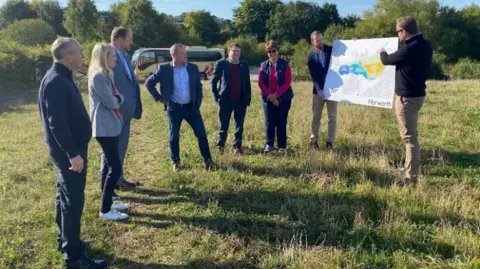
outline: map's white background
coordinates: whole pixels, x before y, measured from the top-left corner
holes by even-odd
[[[327,76],[324,91],[326,99],[336,101],[365,105],[369,105],[367,100],[372,99],[379,102],[389,102],[393,103],[395,79],[395,66],[385,66],[385,71],[379,78],[372,80],[368,80],[362,75],[355,74],[341,75],[338,72],[341,65],[350,65],[360,62],[374,55],[379,54],[383,47],[389,54],[395,52],[398,48],[398,38],[380,38],[378,39],[346,40],[337,40],[333,42],[333,46],[330,67]],[[392,108],[392,106],[386,106],[386,108]]]

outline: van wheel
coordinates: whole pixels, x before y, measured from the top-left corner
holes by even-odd
[[[208,80],[207,74],[203,72],[201,72],[200,75],[200,79],[203,80]]]

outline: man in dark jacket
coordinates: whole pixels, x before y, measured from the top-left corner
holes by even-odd
[[[75,39],[67,38],[60,38],[52,44],[52,54],[55,62],[52,67],[46,74],[41,83],[38,96],[39,104],[39,110],[49,154],[57,172],[56,219],[58,231],[58,247],[63,253],[67,268],[107,268],[107,262],[90,260],[83,255],[83,244],[80,238],[80,230],[81,218],[84,205],[84,193],[87,171],[87,152],[92,133],[91,123],[83,102],[82,97],[73,80],[73,72],[81,67],[83,55],[80,45]]]
[[[396,65],[395,86],[395,91],[396,95],[395,104],[395,109],[401,137],[406,146],[406,151],[405,166],[406,176],[396,183],[400,185],[408,185],[417,183],[420,164],[420,147],[417,132],[418,115],[420,110],[424,103],[426,92],[426,84],[427,74],[431,65],[432,59],[432,49],[430,43],[425,40],[422,34],[418,32],[415,19],[411,16],[399,18],[396,22],[396,31],[400,40],[405,42],[405,46],[390,54],[383,50],[380,55],[383,65]]]
[[[337,107],[338,102],[323,99],[325,98],[323,90],[331,59],[332,47],[327,45],[323,44],[323,34],[317,30],[311,33],[311,42],[313,46],[312,50],[308,55],[307,60],[310,73],[313,84],[313,96],[312,109],[313,113],[311,137],[310,144],[311,148],[317,150],[319,149],[318,138],[323,108],[326,103],[328,115],[328,136],[326,140],[326,146],[327,150],[332,150],[336,131]]]
[[[180,167],[180,150],[179,145],[181,123],[185,120],[191,126],[197,139],[202,157],[203,157],[206,171],[215,168],[210,151],[206,132],[200,109],[203,98],[202,84],[200,78],[198,66],[187,61],[187,57],[186,48],[180,44],[175,44],[170,48],[170,52],[173,62],[161,64],[155,73],[150,76],[145,83],[145,87],[150,93],[155,101],[163,103],[166,107],[170,131],[169,138],[170,152],[174,171],[179,171]],[[156,88],[156,84],[160,84],[160,93]]]
[[[219,106],[219,131],[217,145],[218,152],[223,152],[228,133],[229,124],[232,112],[234,113],[235,127],[235,140],[233,144],[234,152],[238,154],[243,153],[242,146],[243,126],[247,108],[250,104],[251,98],[251,88],[249,68],[247,63],[239,59],[241,54],[241,49],[238,44],[234,43],[230,45],[228,53],[228,59],[220,60],[216,63],[213,75],[211,81],[211,87],[215,100]],[[220,80],[220,88],[217,87]]]

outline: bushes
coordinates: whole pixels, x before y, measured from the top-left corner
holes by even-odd
[[[432,64],[428,74],[428,78],[431,79],[446,79],[449,77],[446,75],[445,68],[446,64],[447,60],[448,60],[446,55],[439,52],[434,52],[433,55],[432,60]]]
[[[47,61],[47,63],[51,63],[51,59],[49,45],[32,47],[25,46],[16,42],[9,41],[2,39],[4,40],[0,40],[0,77],[7,80],[26,82],[32,82],[40,80],[43,74],[36,71],[36,63],[42,61]]]
[[[239,44],[241,48],[242,54],[241,58],[246,61],[247,61],[250,66],[260,66],[261,61],[266,60],[264,43],[258,43],[255,37],[249,36],[242,36],[237,38],[230,40],[226,42],[225,47],[226,51],[228,51],[228,47],[231,42],[235,42]]]
[[[480,79],[480,62],[471,60],[472,59],[465,58],[464,59],[460,59],[457,64],[453,67],[452,72],[451,70],[453,78],[458,79]]]
[[[56,37],[54,29],[50,25],[44,21],[40,19],[28,19],[15,22],[4,29],[2,33],[3,38],[28,46],[34,46],[39,45],[50,44],[54,41]]]
[[[307,54],[311,49],[311,45],[305,40],[300,40],[297,44],[293,46],[294,51],[293,55],[290,60],[290,65],[292,69],[292,75],[294,80],[310,80],[310,75],[307,64]]]

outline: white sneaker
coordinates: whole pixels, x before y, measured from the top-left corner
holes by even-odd
[[[282,154],[286,154],[286,148],[281,148],[277,151]]]
[[[126,214],[112,210],[109,212],[104,214],[100,212],[99,215],[100,219],[110,221],[115,221],[127,219],[129,216]]]
[[[266,146],[264,150],[264,153],[269,153],[274,150],[273,146],[267,145]]]
[[[111,210],[126,210],[130,208],[131,207],[130,204],[124,204],[118,201],[114,201],[111,207]]]

